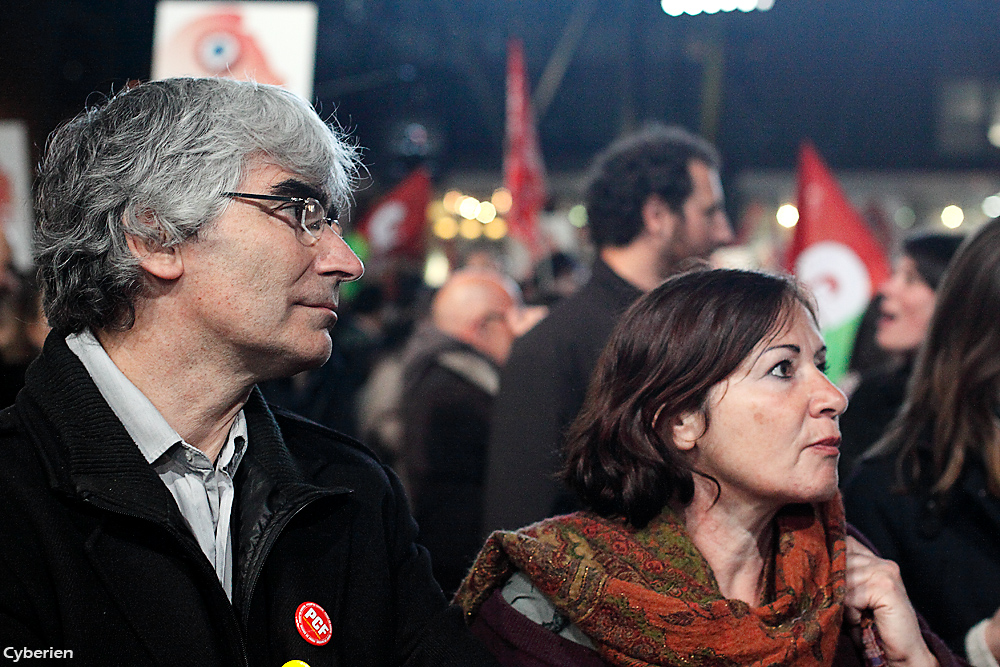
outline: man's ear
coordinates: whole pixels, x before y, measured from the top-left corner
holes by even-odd
[[[706,426],[704,414],[700,411],[689,411],[675,417],[670,424],[675,447],[682,451],[691,451],[696,445],[698,440],[704,435]]]
[[[678,221],[678,216],[663,199],[654,194],[647,197],[641,209],[641,214],[645,231],[656,237],[672,238]]]
[[[138,260],[141,267],[152,276],[164,280],[177,280],[183,273],[183,263],[181,255],[177,246],[165,246],[161,244],[153,244],[138,236],[126,232],[126,238],[129,249]],[[139,216],[139,223],[152,227],[157,225],[154,212],[148,211]]]

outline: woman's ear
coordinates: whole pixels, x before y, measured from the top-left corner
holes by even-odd
[[[675,447],[682,451],[691,451],[696,445],[698,440],[704,435],[706,424],[704,414],[700,411],[688,411],[673,418],[670,424]]]

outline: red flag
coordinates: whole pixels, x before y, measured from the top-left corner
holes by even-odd
[[[890,266],[883,249],[862,217],[852,206],[814,147],[806,141],[800,149],[798,173],[798,203],[799,217],[785,261],[786,268],[811,289],[817,300],[820,322],[828,347],[828,369],[832,378],[837,379],[846,369],[860,317],[880,285],[890,275]]]
[[[423,257],[426,225],[426,212],[431,196],[431,175],[425,167],[418,167],[376,204],[359,224],[358,230],[368,243],[370,257],[376,258],[392,254],[401,254],[417,258]]]
[[[519,39],[513,38],[508,41],[508,62],[506,116],[506,149],[504,161],[504,172],[505,186],[511,193],[512,205],[507,215],[508,228],[511,235],[524,243],[536,257],[541,252],[538,219],[546,199],[544,167],[538,143],[525,72],[523,46]]]

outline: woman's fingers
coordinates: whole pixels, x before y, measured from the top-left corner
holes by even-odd
[[[878,557],[854,538],[847,537],[846,606],[846,616],[849,623],[856,624],[860,622],[862,611],[871,609],[874,614],[875,623],[884,646],[886,657],[891,664],[922,665],[938,664],[923,640],[916,614],[908,598],[896,563]]]

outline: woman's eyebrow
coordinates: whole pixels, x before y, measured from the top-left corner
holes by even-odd
[[[783,344],[781,345],[777,345],[766,348],[762,353],[763,354],[774,350],[787,349],[792,351],[797,354],[801,354],[801,350],[800,346],[793,344]]]

